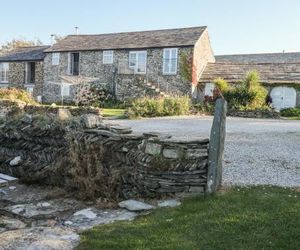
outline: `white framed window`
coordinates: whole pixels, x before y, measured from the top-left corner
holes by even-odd
[[[106,50],[104,51],[103,52],[103,64],[113,64],[113,54],[114,56],[113,50]]]
[[[67,97],[70,96],[70,85],[68,84],[64,84],[62,85],[61,86],[61,96]]]
[[[9,67],[9,63],[0,63],[0,83],[8,83],[8,77]]]
[[[213,92],[215,88],[215,84],[213,83],[206,83],[205,86],[204,95],[207,96],[213,96]]]
[[[177,74],[178,55],[178,49],[176,48],[168,48],[163,50],[163,74],[169,75],[173,75]]]
[[[59,65],[60,55],[60,53],[52,53],[52,65]]]
[[[129,54],[129,68],[133,69],[135,74],[144,74],[146,73],[147,59],[147,51],[130,51]]]

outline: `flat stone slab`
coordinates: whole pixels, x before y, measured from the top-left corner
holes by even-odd
[[[9,182],[16,182],[18,179],[14,177],[4,174],[0,173],[0,180],[3,179],[1,180],[5,180]]]
[[[0,180],[0,187],[3,187],[8,185],[8,181],[1,179]]]
[[[119,207],[124,208],[125,208],[130,211],[137,211],[150,210],[155,208],[155,207],[146,203],[139,201],[131,199],[130,200],[126,200],[119,203]]]
[[[17,204],[30,203],[43,200],[49,199],[49,197],[53,198],[62,196],[64,194],[64,190],[57,188],[30,186],[19,184],[14,184],[14,188],[8,187],[10,186],[2,187],[0,190],[0,203],[1,205],[1,201],[5,201],[9,202],[13,204]]]
[[[69,228],[55,227],[36,227],[32,228],[27,228],[10,231],[5,232],[0,234],[0,250],[10,250],[14,249],[25,250],[68,250],[72,249],[78,245],[80,240],[79,235]]]
[[[138,215],[137,213],[128,211],[124,209],[99,209],[93,208],[89,208],[83,209],[76,212],[66,220],[63,223],[64,226],[67,226],[72,228],[79,232],[84,230],[89,229],[97,225],[111,223],[115,221],[128,220],[132,220]]]
[[[37,202],[7,206],[0,210],[4,211],[10,214],[16,215],[22,217],[26,219],[44,219],[55,218],[59,216],[62,217],[66,214],[74,212],[76,209],[80,209],[84,206],[78,201],[73,199],[59,198],[61,199],[55,199],[47,201]]]
[[[21,229],[26,227],[26,224],[22,222],[22,221],[18,219],[0,215],[0,233],[10,230]]]

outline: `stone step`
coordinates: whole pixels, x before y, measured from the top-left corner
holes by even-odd
[[[4,174],[0,173],[0,186],[5,186],[11,183],[14,183],[18,181],[18,179],[14,177]]]
[[[8,182],[2,179],[0,179],[0,187],[3,187],[8,185]]]

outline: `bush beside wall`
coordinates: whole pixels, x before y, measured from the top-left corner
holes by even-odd
[[[129,116],[134,117],[150,117],[165,116],[169,116],[184,115],[189,114],[190,106],[191,106],[190,102],[190,98],[187,96],[172,96],[170,97],[156,97],[158,98],[149,97],[133,100],[131,106],[128,111]]]
[[[282,109],[280,112],[281,116],[286,117],[300,117],[300,108],[285,108],[287,109]]]

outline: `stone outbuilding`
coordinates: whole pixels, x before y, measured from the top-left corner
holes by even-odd
[[[45,102],[59,101],[62,97],[71,101],[79,84],[86,83],[86,79],[94,79],[93,83],[104,85],[119,99],[130,99],[147,95],[191,94],[192,83],[197,83],[207,63],[215,61],[211,47],[207,27],[200,27],[134,32],[130,32],[94,35],[70,35],[55,44],[50,48],[45,50],[46,55],[44,61],[44,73],[45,77],[43,90]],[[77,82],[77,84],[68,84],[65,80],[72,78],[71,82]],[[191,78],[186,77],[185,71],[190,71]],[[65,82],[64,88],[58,84]]]
[[[42,52],[50,46],[31,46],[29,47],[20,47],[12,50],[5,53],[0,56],[0,87],[13,87],[20,88],[24,89],[33,95],[37,100],[41,100],[43,94],[42,90],[44,81],[44,75],[43,62],[45,54]]]
[[[206,95],[212,95],[212,91],[214,87],[213,81],[218,78],[222,78],[231,84],[239,84],[245,77],[248,72],[253,71],[257,71],[259,74],[261,79],[261,83],[267,88],[272,99],[273,107],[278,110],[291,107],[300,107],[300,52],[295,53],[273,53],[229,55],[216,56],[216,63],[208,63],[199,81],[200,85],[198,86],[206,86],[202,92],[202,98]]]

